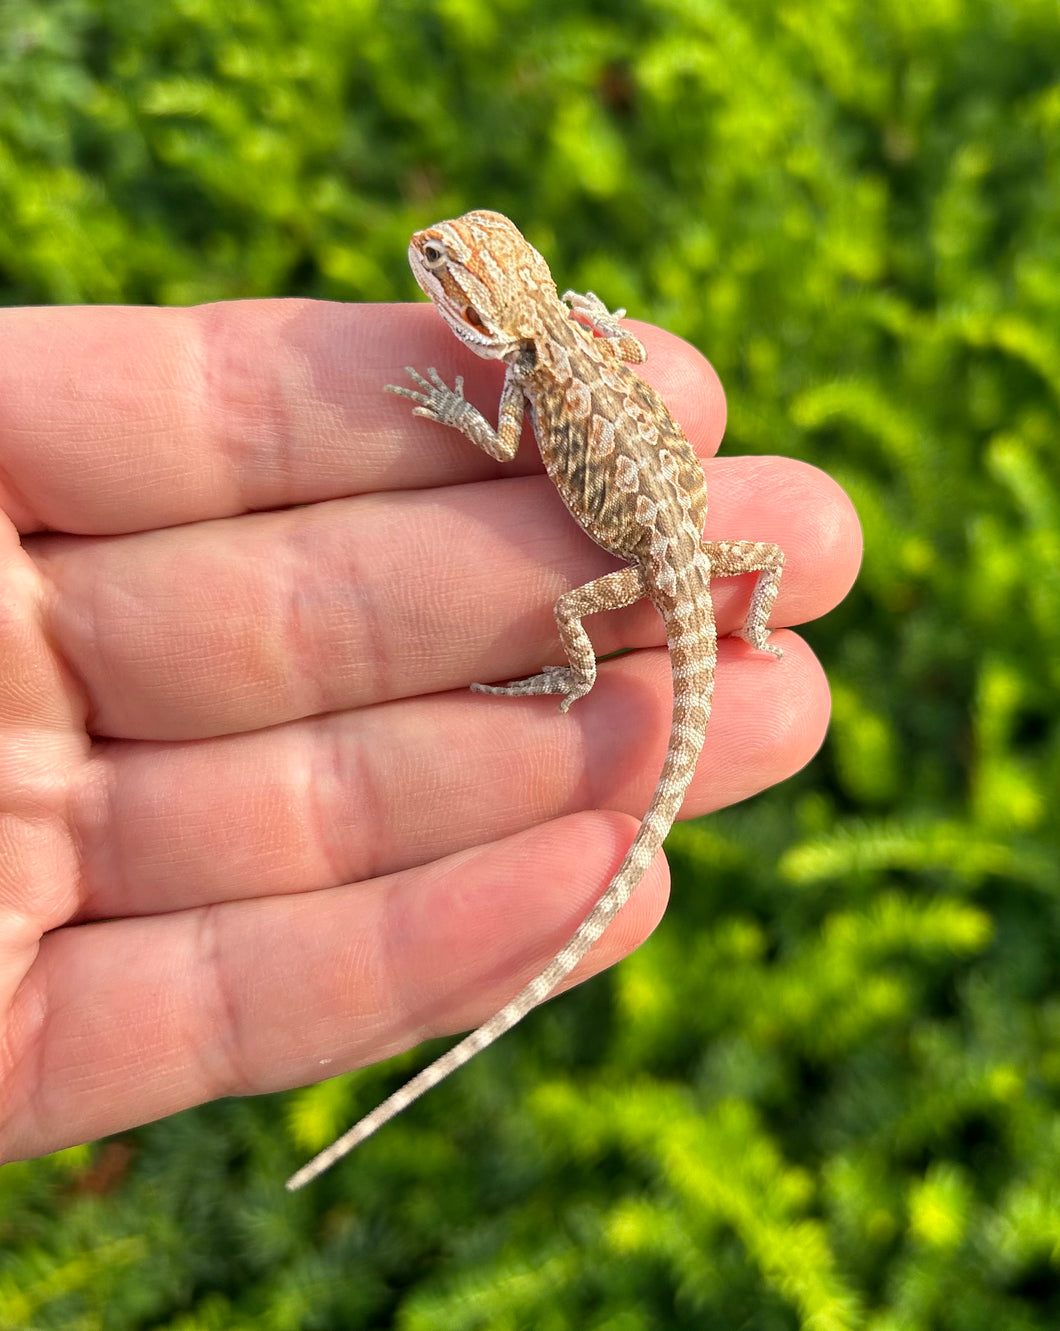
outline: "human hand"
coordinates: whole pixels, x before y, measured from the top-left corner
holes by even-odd
[[[469,397],[489,412],[499,393],[499,367],[466,356],[431,308],[256,300],[189,309],[73,308],[0,311],[0,590],[0,1159],[24,1158],[119,1130],[221,1095],[275,1091],[370,1062],[490,1016],[566,941],[614,871],[650,798],[666,745],[672,697],[660,618],[648,604],[589,621],[599,653],[638,649],[603,666],[594,693],[564,718],[552,700],[491,700],[470,694],[469,681],[516,678],[559,656],[551,608],[556,596],[613,566],[571,521],[529,446],[505,469],[382,391],[411,362],[467,375]],[[827,685],[808,647],[786,632],[781,666],[736,640],[722,640],[714,714],[685,817],[742,799],[800,768],[819,746],[827,719]],[[777,540],[788,556],[774,623],[798,623],[823,613],[843,597],[856,572],[860,541],[850,505],[823,473],[787,459],[742,458],[710,463],[708,536]],[[725,401],[706,362],[675,337],[638,325],[650,352],[643,374],[658,387],[704,457],[720,443]],[[661,855],[613,927],[570,980],[573,984],[624,956],[650,932],[665,906],[667,871]],[[741,626],[751,578],[716,584],[720,631]]]

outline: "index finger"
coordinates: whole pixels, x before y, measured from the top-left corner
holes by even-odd
[[[405,490],[471,481],[497,473],[497,465],[450,431],[411,418],[407,402],[381,391],[386,383],[403,379],[403,365],[436,365],[444,377],[467,376],[467,396],[495,419],[503,367],[467,355],[429,305],[357,305],[290,299],[228,302],[184,309],[117,307],[24,308],[0,310],[0,503],[22,532],[49,530],[80,534],[124,533],[380,490]],[[724,397],[710,365],[693,348],[667,333],[637,327],[657,356],[643,374],[665,395],[700,452],[714,452],[724,426]],[[515,470],[537,470],[536,451],[523,450]]]

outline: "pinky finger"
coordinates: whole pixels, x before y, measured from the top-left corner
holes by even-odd
[[[568,940],[618,865],[636,826],[623,814],[573,815],[421,867],[358,885],[57,930],[44,939],[35,968],[18,994],[12,1027],[27,1043],[0,1100],[5,1159],[35,1155],[146,1122],[219,1096],[280,1090],[380,1060],[430,1037],[473,1027],[497,1010]],[[652,931],[666,905],[668,874],[660,854],[620,917],[567,983],[574,984],[625,956]],[[31,1080],[47,1068],[47,1085]]]

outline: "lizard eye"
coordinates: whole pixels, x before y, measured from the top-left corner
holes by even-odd
[[[446,251],[439,243],[429,242],[422,246],[422,256],[429,269],[436,269],[442,267],[446,261]]]
[[[483,319],[473,307],[469,306],[464,309],[464,317],[466,322],[476,327],[483,327]]]

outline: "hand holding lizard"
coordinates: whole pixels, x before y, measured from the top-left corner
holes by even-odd
[[[637,648],[602,670],[594,693],[565,718],[551,707],[506,707],[504,723],[466,684],[531,671],[556,652],[550,600],[612,566],[573,524],[531,455],[504,469],[379,391],[408,361],[466,375],[472,401],[495,401],[494,366],[466,360],[432,309],[267,300],[178,310],[92,308],[0,311],[0,437],[5,613],[0,622],[0,803],[5,837],[0,911],[0,1155],[11,1160],[104,1135],[218,1096],[275,1090],[389,1055],[428,1036],[467,1028],[496,1009],[564,941],[613,871],[650,796],[669,728],[668,672],[659,617],[648,604],[601,617],[592,626],[598,649]],[[720,643],[718,701],[685,812],[692,815],[744,797],[803,765],[822,737],[828,697],[818,665],[795,635],[785,634],[782,670],[729,639]],[[778,459],[731,459],[711,465],[711,531],[773,534],[789,556],[777,615],[792,623],[823,613],[847,590],[857,565],[857,526],[841,492],[816,470]],[[652,353],[646,368],[704,456],[718,446],[724,402],[704,361],[672,337],[638,326]],[[609,965],[644,938],[663,908],[666,864],[657,856],[638,892],[572,979]],[[715,608],[723,633],[740,627],[748,593],[739,579],[718,585]]]

